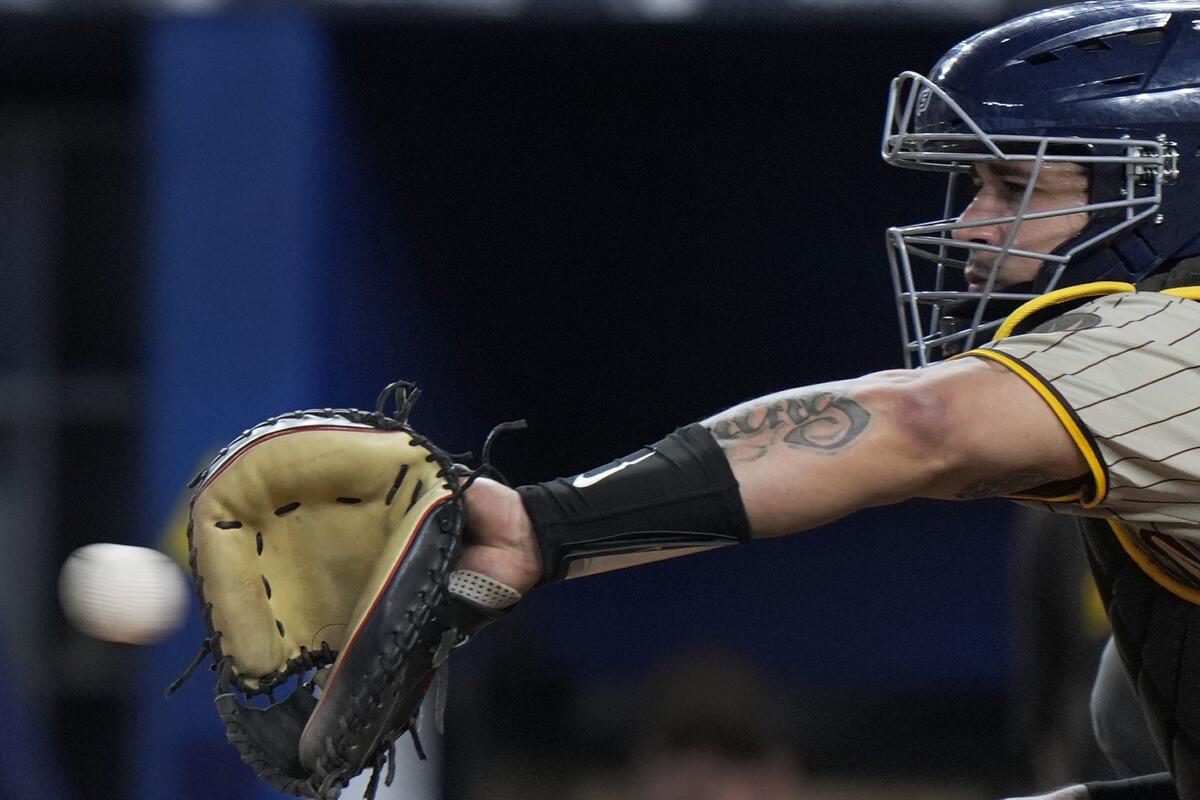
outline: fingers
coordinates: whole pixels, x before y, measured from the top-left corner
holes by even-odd
[[[459,569],[473,570],[510,586],[519,592],[524,592],[536,585],[542,577],[541,558],[530,521],[518,494],[512,489],[493,480],[480,477],[468,490],[464,498],[466,510],[466,548],[458,564]]]

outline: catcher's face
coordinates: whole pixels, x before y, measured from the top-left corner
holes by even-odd
[[[1089,220],[1086,211],[1029,219],[1030,214],[1077,208],[1088,203],[1088,177],[1083,167],[1076,163],[1050,162],[1042,164],[1031,188],[1032,161],[978,161],[972,170],[975,195],[959,218],[959,223],[979,223],[952,231],[953,239],[964,242],[974,242],[998,248],[1004,247],[1016,225],[1016,234],[1010,246],[1010,250],[1049,253],[1080,232]],[[995,272],[993,291],[1033,281],[1044,263],[1040,258],[972,249],[968,258],[965,274],[968,292],[983,292],[991,274]],[[1015,221],[989,223],[988,220],[1018,217]]]

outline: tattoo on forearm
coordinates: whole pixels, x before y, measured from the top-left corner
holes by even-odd
[[[1028,490],[1054,481],[1054,477],[1034,470],[1016,470],[973,481],[963,487],[954,495],[959,499],[980,499],[1008,495]]]
[[[754,460],[765,456],[769,450],[781,441],[792,447],[834,451],[851,444],[866,428],[871,414],[861,405],[848,396],[829,392],[820,392],[774,399],[765,404],[754,406],[718,420],[709,425],[714,437],[737,460]]]

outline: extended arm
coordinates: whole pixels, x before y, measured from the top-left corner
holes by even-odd
[[[928,369],[876,373],[855,380],[794,389],[744,403],[703,422],[726,450],[756,535],[778,535],[816,527],[861,509],[915,498],[974,499],[1004,495],[1085,474],[1087,466],[1052,411],[1024,381],[998,364],[972,358],[946,363]]]
[[[1028,384],[1001,366],[978,359],[964,359],[923,370],[876,373],[854,380],[793,389],[744,403],[703,422],[722,448],[732,470],[751,529],[758,536],[780,535],[816,527],[861,509],[919,497],[966,499],[998,496],[1085,474],[1085,463],[1053,412]],[[468,495],[468,524],[474,545],[465,552],[461,566],[483,572],[523,590],[542,577],[541,561],[529,521],[516,493],[495,483],[479,481]]]

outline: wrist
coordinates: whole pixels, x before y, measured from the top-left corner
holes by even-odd
[[[681,428],[659,442],[605,466],[570,478],[517,488],[540,554],[543,581],[562,580],[571,561],[672,549],[689,549],[736,543],[750,538],[750,528],[737,483],[724,452],[706,428],[697,424]]]
[[[515,588],[524,593],[540,582],[544,569],[542,557],[537,544],[533,523],[518,495],[514,493],[512,497],[511,528],[513,532],[513,540],[510,545],[513,555],[514,578],[516,582]]]

